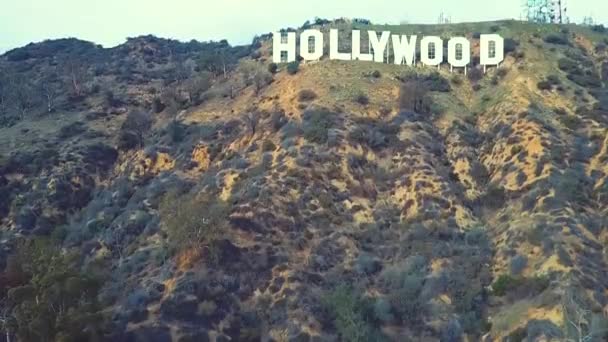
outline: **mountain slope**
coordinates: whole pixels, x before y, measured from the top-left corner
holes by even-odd
[[[362,62],[321,61],[301,65],[294,75],[282,64],[276,73],[269,72],[271,47],[268,35],[257,38],[251,46],[233,48],[224,43],[179,43],[148,36],[131,39],[122,46],[108,50],[73,40],[38,43],[7,53],[0,62],[7,98],[0,135],[0,208],[6,269],[2,278],[9,333],[21,340],[45,340],[31,332],[38,328],[29,321],[46,322],[55,315],[54,292],[34,279],[55,277],[54,270],[14,269],[14,260],[26,266],[32,255],[75,255],[71,268],[96,277],[100,287],[86,287],[88,305],[70,304],[75,313],[98,313],[101,319],[83,322],[60,310],[68,324],[53,325],[46,336],[92,336],[113,341],[296,340],[411,340],[420,341],[576,339],[589,336],[601,341],[606,324],[608,273],[606,243],[608,123],[606,34],[586,27],[503,22],[430,26],[366,26],[359,22],[335,21],[319,27],[388,29],[394,32],[451,35],[467,33],[476,48],[475,32],[497,32],[508,39],[506,60],[500,69],[469,70],[468,75],[439,70]],[[426,89],[421,110],[411,108],[412,86]],[[20,240],[40,241],[62,249],[26,248]],[[49,103],[45,83],[58,89],[49,114]],[[30,307],[38,308],[36,320],[24,318]],[[22,297],[13,289],[27,289]]]

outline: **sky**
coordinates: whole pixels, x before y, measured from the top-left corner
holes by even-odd
[[[193,39],[201,41],[226,39],[233,45],[249,43],[256,34],[263,34],[287,27],[298,27],[307,20],[316,17],[332,19],[340,17],[369,19],[378,24],[418,23],[436,23],[441,11],[450,16],[453,22],[465,22],[504,19],[519,19],[522,13],[522,0],[505,0],[501,2],[484,0],[422,0],[416,1],[378,0],[220,0],[50,0],[3,0],[0,10],[0,52],[47,39],[74,37],[110,47],[123,43],[126,38],[148,34],[185,41]],[[591,15],[597,23],[608,24],[608,0],[569,0],[569,13],[572,21],[580,23],[584,16]]]

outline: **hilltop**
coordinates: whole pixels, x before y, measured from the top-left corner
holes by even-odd
[[[180,42],[149,36],[136,37],[111,50],[75,39],[52,40],[12,50],[0,57],[0,225],[2,233],[2,328],[19,341],[334,341],[470,341],[603,340],[608,322],[608,47],[608,33],[601,26],[543,25],[510,21],[442,25],[375,25],[363,20],[316,21],[295,30],[307,27],[388,30],[394,33],[469,37],[473,46],[473,66],[466,75],[445,65],[440,70],[365,62],[318,61],[313,63],[271,64],[271,35],[261,35],[248,46],[231,47],[227,42]],[[484,75],[477,62],[479,33],[497,33],[505,38],[505,62]]]

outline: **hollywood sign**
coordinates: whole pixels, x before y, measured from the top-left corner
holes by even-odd
[[[393,64],[416,66],[416,51],[418,36],[414,35],[399,35],[393,34],[389,31],[384,31],[379,35],[373,30],[367,30],[369,46],[368,52],[361,52],[361,33],[358,29],[352,31],[352,43],[350,52],[339,51],[340,41],[338,29],[329,29],[329,59],[347,61],[356,60],[383,63],[389,63],[389,49],[392,45]],[[480,55],[480,63],[483,67],[485,72],[487,66],[499,66],[504,59],[504,39],[498,34],[482,34],[479,39]],[[311,29],[303,31],[300,35],[300,56],[305,61],[317,61],[326,54],[323,34],[320,30]],[[465,75],[471,60],[471,45],[469,40],[464,37],[454,37],[448,40],[447,59],[451,69],[456,68],[464,68]],[[276,31],[273,35],[273,62],[278,63],[291,62],[296,61],[296,32],[288,32],[284,34]],[[443,39],[437,36],[423,36],[419,43],[420,49],[420,61],[423,65],[440,67],[444,59]]]

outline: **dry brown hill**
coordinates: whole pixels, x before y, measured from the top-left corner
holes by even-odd
[[[431,26],[369,26],[360,22],[318,22],[321,29],[364,27],[407,33],[451,35],[467,34],[476,46],[478,33],[498,32],[507,39],[505,64],[484,74],[476,68],[464,74],[367,62],[320,61],[297,66],[271,66],[269,36],[258,37],[251,46],[232,47],[225,43],[181,43],[149,36],[132,39],[117,48],[105,49],[77,40],[50,41],[12,50],[0,58],[0,207],[4,271],[1,278],[4,331],[19,341],[337,341],[543,341],[602,341],[608,326],[608,220],[608,35],[599,27],[537,25],[512,21]],[[423,109],[411,107],[413,88],[422,89]]]

